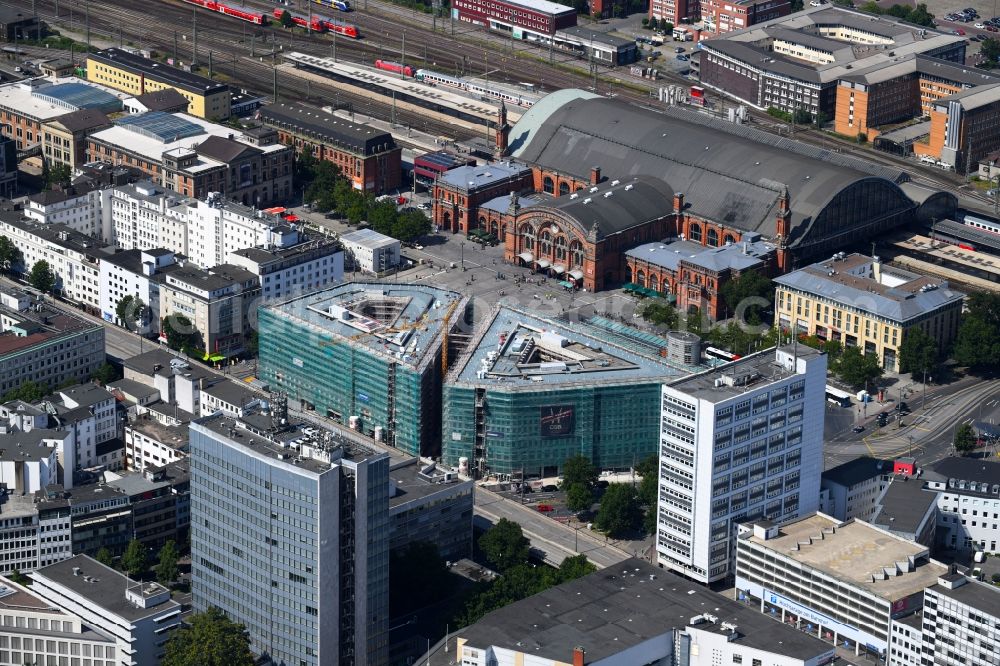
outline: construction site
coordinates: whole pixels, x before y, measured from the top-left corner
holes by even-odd
[[[260,310],[259,377],[275,390],[285,392],[293,404],[320,414],[383,443],[413,455],[438,456],[441,438],[441,384],[450,360],[462,353],[469,337],[455,328],[467,317],[468,298],[456,292],[422,285],[375,282],[350,282],[331,289],[278,302]]]

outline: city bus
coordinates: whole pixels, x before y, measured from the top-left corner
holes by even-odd
[[[836,388],[826,384],[826,397],[828,402],[843,407],[848,407],[851,403],[851,394],[842,390]]]

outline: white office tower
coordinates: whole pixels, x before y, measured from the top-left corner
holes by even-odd
[[[657,550],[659,564],[705,583],[721,579],[733,572],[736,524],[758,518],[784,521],[813,513],[818,509],[821,473],[827,357],[814,349],[799,345],[768,350],[664,386],[661,418]]]

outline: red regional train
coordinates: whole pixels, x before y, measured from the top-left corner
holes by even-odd
[[[379,59],[375,61],[375,67],[379,69],[399,74],[400,72],[406,76],[411,77],[415,76],[415,70],[410,66],[404,65],[396,62]]]
[[[229,7],[213,0],[184,0],[184,2],[202,7],[214,12],[221,13],[230,16],[258,25],[264,25],[268,22],[267,15],[260,13],[249,12]]]
[[[312,20],[311,30],[318,32],[331,32],[355,39],[359,39],[359,32],[356,26],[314,16]],[[293,22],[302,27],[306,27],[308,19],[303,17],[290,14]],[[285,9],[277,8],[273,12],[273,16],[276,21],[280,19]]]

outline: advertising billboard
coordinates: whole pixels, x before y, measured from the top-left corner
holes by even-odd
[[[551,406],[545,406],[540,408],[540,434],[542,438],[560,437],[572,434],[574,429],[574,407],[571,405],[555,405]]]

